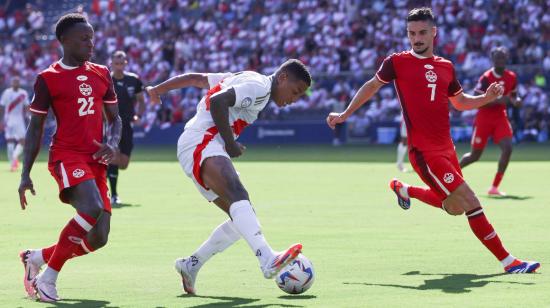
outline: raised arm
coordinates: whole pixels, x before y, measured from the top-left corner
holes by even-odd
[[[493,82],[495,83],[490,84],[485,93],[480,95],[474,96],[461,92],[460,94],[450,97],[449,99],[454,107],[458,110],[461,111],[476,109],[494,101],[497,98],[503,94],[504,88],[499,83]]]
[[[340,113],[330,113],[327,118],[327,123],[333,130],[335,127],[335,125],[343,122],[352,114],[370,99],[384,84],[375,76],[365,83],[357,92],[353,98],[351,102],[344,112]]]
[[[183,88],[188,87],[194,87],[206,89],[209,89],[209,84],[207,74],[197,73],[187,73],[185,74],[179,75],[171,78],[155,86],[150,86],[146,88],[146,90],[151,98],[151,102],[156,104],[161,102],[160,96],[171,90]]]

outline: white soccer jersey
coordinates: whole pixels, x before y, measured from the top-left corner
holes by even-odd
[[[24,117],[24,108],[29,105],[29,101],[27,92],[20,88],[16,91],[13,90],[13,88],[7,88],[3,93],[0,99],[0,105],[4,107],[4,121],[6,126],[23,125],[25,124]]]
[[[259,112],[263,110],[269,101],[272,82],[272,78],[252,71],[246,71],[237,73],[224,73],[208,74],[208,80],[210,88],[206,96],[202,98],[200,102],[197,106],[197,113],[185,126],[185,131],[192,131],[205,132],[216,127],[210,112],[210,97],[226,89],[233,88],[236,95],[235,105],[229,108],[229,122],[233,130],[235,137],[241,134],[242,130],[247,126],[251,124],[258,118]]]

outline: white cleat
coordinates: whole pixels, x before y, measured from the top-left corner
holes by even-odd
[[[182,279],[182,286],[185,292],[189,294],[196,295],[196,290],[194,286],[195,284],[196,277],[200,268],[202,264],[197,257],[193,256],[189,256],[189,257],[177,259],[175,262],[175,268],[180,275]]]
[[[267,266],[262,266],[261,269],[266,279],[271,279],[281,271],[281,269],[294,260],[301,252],[302,248],[302,244],[292,244],[288,249],[273,256],[272,259],[267,262]]]
[[[23,281],[25,289],[30,299],[36,299],[36,291],[33,286],[33,281],[40,271],[42,266],[36,264],[32,261],[31,254],[36,253],[41,251],[29,250],[21,251],[19,255],[25,271]]]
[[[55,302],[61,300],[57,293],[56,285],[55,282],[42,281],[40,275],[33,280],[33,286],[40,301],[45,302]]]

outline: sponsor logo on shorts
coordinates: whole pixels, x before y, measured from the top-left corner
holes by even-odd
[[[80,178],[85,175],[85,171],[81,169],[75,169],[72,174],[74,178]]]
[[[80,75],[75,78],[79,81],[85,81],[89,78],[88,77],[84,75]]]
[[[245,108],[249,107],[252,103],[252,98],[248,97],[245,97],[241,102],[241,108]]]
[[[444,182],[448,184],[453,182],[454,180],[454,175],[451,173],[446,173],[443,178]]]
[[[437,76],[435,72],[431,70],[430,70],[425,73],[425,76],[428,82],[432,83],[436,82],[437,78]]]

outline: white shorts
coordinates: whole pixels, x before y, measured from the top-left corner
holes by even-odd
[[[24,139],[26,134],[26,128],[24,124],[22,123],[16,123],[18,124],[10,125],[6,125],[5,130],[5,139],[7,140],[11,139],[20,140]]]
[[[407,131],[406,127],[405,122],[402,121],[400,125],[400,137],[403,138],[407,138]]]
[[[218,198],[219,196],[205,186],[200,176],[200,168],[203,162],[207,158],[217,156],[222,156],[230,159],[230,157],[225,150],[224,143],[219,134],[213,135],[207,132],[203,132],[187,130],[182,133],[179,138],[177,148],[177,155],[181,166],[186,175],[192,179],[200,193],[210,202],[211,202]]]

